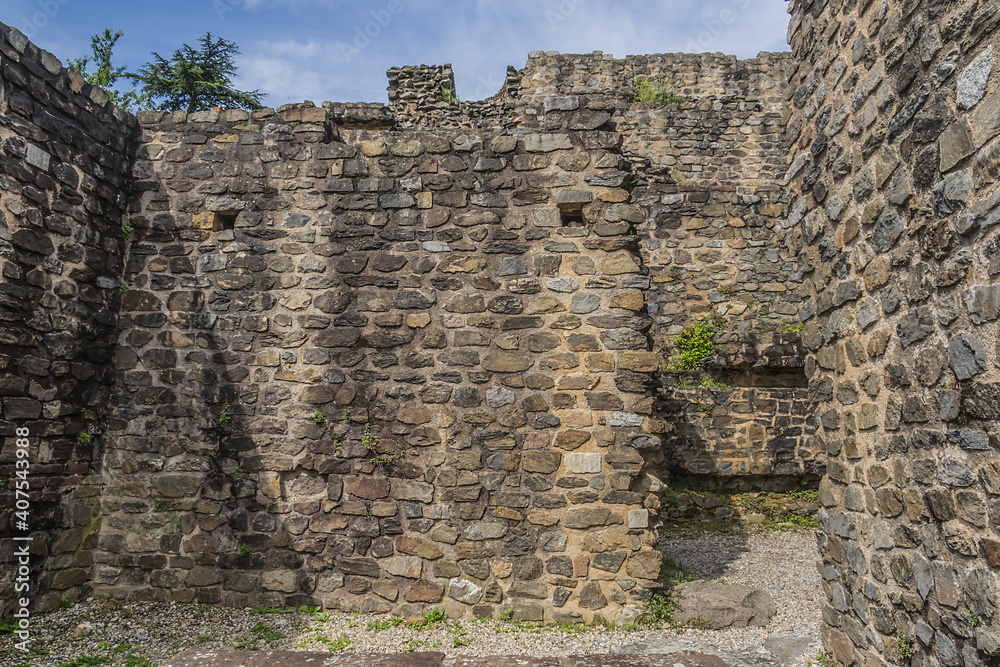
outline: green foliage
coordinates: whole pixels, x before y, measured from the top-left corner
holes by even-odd
[[[317,424],[323,424],[326,420],[324,413],[320,411],[316,411],[312,416],[313,421]]]
[[[378,632],[396,627],[404,623],[404,619],[397,617],[391,617],[386,619],[377,619],[370,622],[366,625],[366,630],[373,632]]]
[[[801,490],[794,491],[789,494],[792,499],[803,502],[814,502],[818,501],[818,490],[814,489],[803,489]]]
[[[781,329],[781,333],[795,333],[802,332],[804,328],[804,324],[800,321],[790,321],[784,323]]]
[[[699,404],[697,410],[702,414],[707,416],[711,416],[714,410],[714,406],[710,404]]]
[[[168,60],[156,53],[152,53],[154,60],[135,73],[126,75],[142,86],[143,98],[159,103],[159,109],[169,111],[185,110],[189,113],[209,109],[216,106],[238,108],[259,109],[264,95],[258,91],[240,91],[232,87],[232,79],[236,75],[235,56],[240,53],[236,44],[222,38],[214,38],[208,31],[199,41],[201,48],[195,49],[184,43]]]
[[[130,655],[126,660],[124,664],[125,667],[153,667],[152,663],[151,663],[146,659],[142,657],[138,656]]]
[[[77,437],[77,442],[81,445],[87,447],[91,446],[93,442],[95,436],[87,432],[80,432]]]
[[[231,407],[229,402],[224,404],[219,416],[219,424],[228,424],[232,418],[228,411],[230,407]]]
[[[251,632],[257,633],[259,638],[271,643],[280,639],[284,638],[284,635],[280,632],[262,623],[258,623],[251,628]]]
[[[705,317],[683,329],[684,330],[674,338],[674,344],[680,352],[680,358],[677,364],[678,368],[685,370],[700,368],[700,362],[716,353],[714,345],[718,334],[717,327],[717,321],[708,321]]]
[[[449,88],[442,84],[440,88],[443,99],[445,103],[450,105],[458,99],[454,88]]]
[[[979,626],[980,620],[977,614],[973,610],[967,609],[968,615],[969,625],[974,628]]]
[[[351,419],[350,411],[349,408],[345,408],[341,421],[345,422],[349,422]]]
[[[497,620],[504,622],[508,622],[512,619],[513,615],[513,609],[507,609],[497,617]]]
[[[914,654],[914,649],[911,640],[904,635],[901,630],[897,630],[895,644],[896,655],[901,662],[908,662]]]
[[[652,619],[658,622],[673,623],[672,616],[678,605],[677,599],[668,591],[657,591],[652,594],[645,604],[646,611]]]
[[[352,643],[350,639],[345,634],[341,634],[336,640],[322,635],[318,630],[314,638],[308,638],[295,646],[303,648],[312,642],[318,642],[326,644],[328,649],[331,653],[341,651]]]
[[[707,377],[701,381],[698,386],[706,388],[728,388],[732,386],[727,383],[717,380],[711,377]]]
[[[405,450],[401,450],[391,449],[384,453],[379,453],[377,448],[379,439],[371,433],[370,423],[366,423],[361,441],[366,451],[374,455],[369,458],[369,462],[376,465],[385,465],[397,461],[405,455]]]
[[[246,544],[241,544],[238,550],[238,555],[244,557],[249,555],[252,553],[252,549]]]
[[[119,284],[118,290],[120,294],[126,293],[130,287],[129,283],[124,279],[122,279]]]
[[[662,105],[682,102],[686,99],[675,94],[672,84],[668,81],[654,82],[646,77],[640,77],[635,81],[636,93],[634,101],[644,104],[655,102]]]
[[[114,104],[126,110],[131,110],[143,102],[144,98],[133,90],[121,92],[112,89],[118,80],[129,76],[125,73],[125,67],[116,67],[112,65],[113,49],[116,43],[124,34],[120,29],[112,33],[111,29],[106,29],[102,32],[92,36],[91,45],[91,56],[80,58],[70,61],[69,67],[79,72],[88,83],[98,86],[105,90]],[[93,63],[96,67],[96,71],[88,72],[88,63]]]
[[[73,608],[76,604],[68,599],[68,598],[64,597],[59,600],[59,610],[67,610]]]
[[[125,238],[126,242],[131,242],[131,237],[135,230],[134,229],[130,222],[130,218],[124,217],[121,229]]]
[[[694,580],[689,571],[685,566],[669,556],[664,555],[662,559],[659,580],[666,585],[674,585]]]
[[[109,658],[98,656],[84,656],[82,655],[77,657],[70,662],[61,663],[58,667],[73,667],[95,665],[104,664],[110,662]]]
[[[438,624],[443,623],[447,620],[447,614],[443,608],[436,607],[429,610],[423,614],[421,619],[416,619],[407,623],[407,627],[426,630]]]

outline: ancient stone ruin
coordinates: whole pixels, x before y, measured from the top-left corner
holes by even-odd
[[[997,420],[1000,410],[998,247],[1000,135],[1000,5],[985,2],[792,0],[790,52],[742,60],[716,54],[613,57],[535,52],[492,99],[473,103],[456,99],[451,66],[392,68],[388,104],[300,104],[256,111],[126,113],[15,30],[0,24],[0,428],[5,501],[0,526],[4,571],[0,606],[13,608],[13,573],[15,428],[30,432],[32,570],[38,611],[82,596],[407,613],[437,604],[454,617],[510,612],[519,620],[626,622],[660,584],[654,525],[670,480],[696,479],[722,486],[776,488],[820,477],[824,644],[838,664],[893,664],[910,648],[914,665],[982,665],[1000,654]],[[671,348],[676,336],[700,321],[720,330],[712,354],[691,370],[676,370]]]

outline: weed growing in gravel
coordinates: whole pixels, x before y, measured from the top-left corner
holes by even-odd
[[[75,605],[75,603],[64,597],[59,600],[59,610],[65,610],[72,609]]]
[[[430,628],[437,624],[445,622],[447,618],[447,614],[443,608],[434,607],[422,615],[422,619],[411,621],[407,623],[407,627],[415,629],[421,629],[425,630]]]
[[[259,638],[263,639],[269,643],[272,643],[280,639],[285,638],[283,634],[275,629],[262,623],[258,623],[253,627],[251,628],[251,632],[254,632],[258,634]]]
[[[103,664],[109,662],[109,659],[101,656],[81,656],[76,657],[73,661],[59,664],[59,667],[73,667],[93,665]]]
[[[367,624],[366,629],[371,632],[377,632],[396,627],[404,623],[404,619],[397,617],[391,617],[387,619],[377,619],[372,621]]]
[[[336,640],[323,635],[318,631],[315,637],[307,639],[295,646],[302,649],[312,642],[319,642],[327,645],[328,649],[331,653],[341,651],[353,642],[343,633]]]
[[[511,620],[513,615],[513,609],[507,609],[497,617],[498,621],[506,622]]]
[[[142,657],[138,656],[129,656],[124,663],[124,667],[153,667],[152,663],[151,663],[146,659]]]
[[[200,634],[196,636],[196,640],[200,643],[202,643],[206,642],[210,640],[210,636],[205,634]]]

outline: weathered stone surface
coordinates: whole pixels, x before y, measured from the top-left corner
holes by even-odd
[[[741,586],[709,582],[697,581],[679,584],[675,589],[678,601],[678,610],[674,613],[679,622],[690,623],[696,622],[699,626],[717,630],[732,627],[764,627],[777,611],[775,603],[769,594],[764,591],[747,586]]]

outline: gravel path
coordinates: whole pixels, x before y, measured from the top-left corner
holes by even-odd
[[[336,650],[361,653],[439,650],[450,654],[554,656],[644,650],[666,640],[697,650],[750,652],[759,651],[769,636],[795,635],[812,643],[798,665],[819,651],[818,632],[821,591],[815,564],[816,544],[812,532],[759,532],[705,535],[664,540],[662,551],[687,566],[693,575],[758,586],[773,594],[779,610],[769,627],[721,631],[683,630],[680,634],[670,628],[629,631],[597,628],[574,632],[499,621],[446,621],[424,630],[401,626],[378,628],[394,623],[390,617],[330,613],[319,616],[302,612],[256,614],[250,609],[203,608],[178,604],[124,603],[106,600],[87,601],[67,610],[36,616],[33,621],[35,653],[24,654],[14,650],[11,636],[0,637],[0,667],[108,664],[135,667],[159,664],[185,648]],[[89,635],[73,639],[87,628]]]

